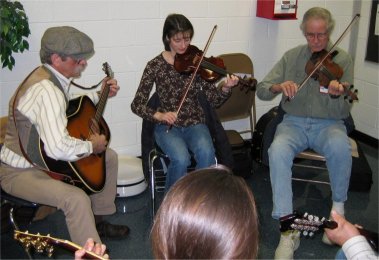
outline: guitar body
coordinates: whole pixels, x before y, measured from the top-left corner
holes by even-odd
[[[102,191],[105,184],[106,175],[105,152],[96,155],[92,154],[74,162],[70,162],[52,159],[45,154],[43,147],[43,143],[40,139],[40,150],[44,163],[49,170],[55,172],[62,174],[64,176],[63,181],[67,182],[73,185],[80,187],[88,193],[94,193]],[[70,136],[83,140],[87,139],[91,131],[91,125],[95,116],[97,108],[87,96],[81,96],[81,97],[71,100],[68,107],[67,112],[68,123],[67,128]],[[105,135],[107,140],[110,141],[110,133],[109,128],[102,116],[98,121],[100,132],[100,134]]]

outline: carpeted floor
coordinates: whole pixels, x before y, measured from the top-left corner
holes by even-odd
[[[149,234],[151,223],[150,199],[148,189],[139,195],[132,197],[116,199],[118,212],[108,218],[112,223],[127,224],[131,229],[131,234],[126,240],[103,240],[110,251],[110,258],[115,259],[147,259],[152,258],[150,247]],[[259,259],[272,259],[279,239],[279,223],[271,218],[272,199],[268,168],[254,163],[254,174],[246,180],[253,190],[258,208],[260,221],[260,244]],[[373,172],[373,184],[370,192],[349,192],[346,207],[346,216],[351,222],[360,224],[369,230],[378,231],[378,150],[367,145],[361,144]],[[293,183],[294,205],[297,210],[320,216],[328,216],[331,205],[331,193],[329,185],[295,181]],[[295,259],[333,259],[338,248],[337,246],[327,246],[321,242],[322,232],[311,238],[302,238],[300,247],[295,253]],[[22,229],[27,228],[30,233],[50,234],[52,237],[69,239],[68,233],[62,212],[58,211],[43,220],[34,222]],[[9,231],[1,235],[1,259],[27,259],[22,247],[13,239],[13,232]],[[305,175],[309,178],[316,178],[327,179],[327,173],[308,169],[296,168],[293,176]],[[62,249],[57,248],[53,258],[60,259],[73,259],[72,253]],[[34,254],[35,258],[46,259],[45,254]]]

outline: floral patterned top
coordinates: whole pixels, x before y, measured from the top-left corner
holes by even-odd
[[[164,59],[162,53],[147,63],[134,99],[131,104],[131,108],[134,113],[143,118],[152,121],[157,122],[153,117],[156,111],[163,112],[174,112],[178,110],[178,107],[185,91],[186,85],[191,79],[191,75],[182,74],[176,71],[173,65],[170,64]],[[185,127],[205,122],[205,118],[204,113],[197,97],[199,91],[203,90],[208,100],[213,107],[217,107],[223,104],[230,96],[232,92],[224,92],[214,84],[204,80],[197,74],[179,111],[175,126],[180,127]],[[160,107],[156,110],[148,107],[147,103],[154,84],[160,101]]]

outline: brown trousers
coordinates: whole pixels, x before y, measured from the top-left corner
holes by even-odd
[[[54,207],[63,211],[66,219],[66,222],[72,241],[83,246],[88,238],[93,238],[96,242],[101,242],[100,238],[96,229],[94,215],[108,215],[116,213],[115,200],[117,184],[118,162],[118,154],[109,148],[106,153],[106,182],[103,191],[89,196],[81,189],[57,180],[53,179],[44,172],[33,168],[14,168],[2,163],[0,169],[1,188],[11,195],[30,201]]]

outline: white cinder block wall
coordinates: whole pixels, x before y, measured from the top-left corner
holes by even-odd
[[[364,61],[367,39],[369,16],[371,8],[371,0],[356,1],[350,0],[298,0],[298,20],[270,20],[256,17],[256,0],[195,0],[191,1],[155,0],[118,1],[106,0],[95,1],[83,0],[74,1],[48,0],[43,1],[21,0],[29,18],[31,34],[28,40],[30,45],[29,51],[15,55],[16,67],[12,70],[0,69],[0,115],[5,116],[8,111],[8,101],[18,85],[33,68],[39,65],[40,38],[47,27],[62,25],[74,26],[90,35],[94,41],[96,54],[89,62],[88,67],[82,77],[76,81],[87,86],[96,83],[105,75],[101,69],[102,63],[106,61],[110,64],[122,88],[117,97],[109,100],[106,109],[105,118],[111,128],[112,136],[111,147],[121,153],[140,156],[140,136],[142,120],[131,112],[130,103],[133,98],[145,65],[163,49],[161,38],[163,23],[167,15],[174,12],[186,15],[193,23],[195,30],[193,44],[203,49],[214,25],[219,25],[206,56],[216,56],[223,53],[240,52],[248,54],[254,62],[256,79],[261,80],[268,71],[287,49],[306,42],[299,29],[299,23],[305,11],[314,6],[326,7],[333,13],[338,25],[331,39],[336,40],[357,12],[361,12],[361,18],[356,30],[346,35],[340,46],[351,51],[356,61],[355,85],[360,89],[360,101],[354,105],[353,114],[358,130],[378,139],[378,64]],[[273,106],[278,104],[279,98],[271,102],[257,100],[257,114],[258,118]],[[247,125],[247,121],[237,121],[226,125],[226,129],[232,126],[242,129]]]

